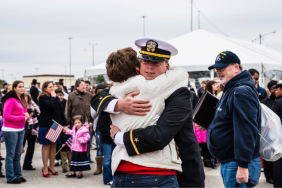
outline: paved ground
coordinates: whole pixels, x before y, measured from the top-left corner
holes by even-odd
[[[5,178],[0,178],[0,188],[13,187],[28,187],[32,188],[35,187],[46,188],[44,187],[54,188],[69,187],[67,188],[78,187],[110,187],[103,184],[102,175],[98,175],[94,176],[93,173],[96,169],[96,164],[94,163],[91,164],[91,171],[84,172],[84,177],[81,179],[68,179],[65,177],[65,173],[62,173],[61,167],[55,167],[59,174],[58,176],[51,176],[51,178],[43,178],[41,171],[42,167],[41,152],[41,146],[37,143],[34,157],[33,162],[33,166],[37,169],[34,171],[23,171],[23,177],[27,179],[26,183],[15,185],[8,185]],[[219,168],[213,169],[205,168],[206,178],[206,187],[223,187],[222,180],[220,176]],[[261,176],[260,182],[257,187],[266,187],[270,188],[274,186],[266,183],[265,178],[263,172]],[[3,142],[1,152],[4,157],[6,156],[5,147]],[[96,151],[91,149],[91,155],[96,157]],[[22,155],[22,163],[24,157]]]

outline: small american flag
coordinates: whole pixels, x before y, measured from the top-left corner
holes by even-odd
[[[60,125],[54,122],[53,123],[47,133],[45,137],[47,139],[54,143],[56,142],[62,131],[63,127]]]
[[[65,143],[67,147],[71,150],[72,144],[72,137],[70,137]]]

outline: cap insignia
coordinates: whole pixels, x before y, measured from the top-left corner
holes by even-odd
[[[147,51],[152,52],[154,52],[157,46],[158,46],[157,42],[156,42],[152,40],[148,41],[147,41],[146,45],[147,47]]]

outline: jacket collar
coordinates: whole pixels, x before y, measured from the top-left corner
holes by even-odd
[[[14,98],[20,101],[20,100],[17,95],[14,91],[12,91],[8,92],[1,100],[3,104],[6,100],[7,100],[11,98]]]

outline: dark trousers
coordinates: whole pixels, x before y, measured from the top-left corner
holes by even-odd
[[[32,135],[31,132],[31,131],[29,128],[28,132],[26,132],[24,140],[24,144],[22,145],[25,145],[26,140],[28,145],[26,152],[26,153],[24,161],[23,168],[30,168],[31,166],[34,153],[36,139],[37,137],[36,135]]]
[[[282,158],[280,158],[280,159],[274,162],[273,167],[273,175],[274,185],[272,186],[277,187],[282,187]]]
[[[266,179],[273,179],[273,162],[269,161],[263,160],[264,168],[264,172]]]

